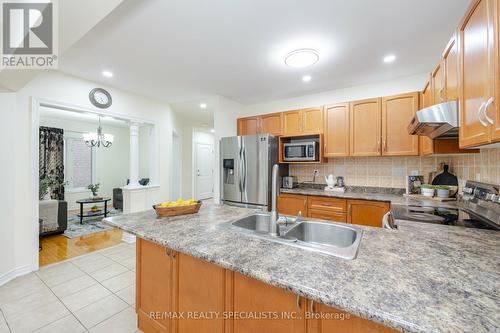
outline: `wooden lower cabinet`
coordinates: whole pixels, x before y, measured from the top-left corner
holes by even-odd
[[[226,299],[225,295],[226,289],[226,270],[221,267],[193,257],[180,253],[178,259],[177,312],[187,314],[190,312],[209,315],[182,319],[177,321],[177,332],[181,333],[202,332],[212,332],[216,333],[225,331],[225,323],[222,315],[226,308]],[[211,315],[220,314],[216,317]]]
[[[319,219],[335,222],[341,222],[368,226],[373,227],[382,227],[382,218],[390,209],[390,205],[388,202],[365,200],[356,200],[316,196],[312,196],[289,194],[281,194],[278,199],[278,212],[281,214],[296,216],[300,210],[304,217]]]
[[[357,317],[325,305],[304,298],[284,289],[278,288],[219,266],[169,249],[140,238],[137,238],[137,295],[136,310],[138,317],[138,326],[145,333],[171,332],[224,333],[387,333],[396,331],[374,322]],[[169,313],[171,319],[167,319]]]
[[[297,195],[284,194],[280,194],[278,198],[277,205],[278,212],[282,214],[296,216],[301,212],[302,216],[308,216],[307,209],[307,196]]]
[[[256,332],[269,333],[299,333],[306,332],[305,310],[306,306],[304,298],[280,288],[275,287],[240,274],[235,272],[233,286],[233,309],[234,313],[248,314],[256,314],[263,317],[265,314],[267,318],[245,319],[233,319],[233,333],[252,333]]]
[[[153,333],[161,333],[174,332],[173,321],[163,314],[174,312],[175,307],[174,294],[175,287],[176,265],[175,253],[171,250],[151,242],[138,238],[136,245],[137,256],[136,257],[136,310],[138,317],[138,326],[144,332]]]
[[[362,225],[374,227],[382,227],[382,219],[385,214],[390,210],[390,204],[386,202],[375,201],[361,200],[348,200],[347,203],[348,208],[347,217],[347,222],[349,223]]]

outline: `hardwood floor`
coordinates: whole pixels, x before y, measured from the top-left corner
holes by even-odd
[[[117,229],[112,229],[76,238],[70,239],[62,235],[56,235],[44,237],[41,240],[42,249],[39,253],[39,263],[40,267],[43,266],[61,261],[98,250],[119,244],[122,240],[122,231]]]

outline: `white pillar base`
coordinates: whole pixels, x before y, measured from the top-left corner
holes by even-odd
[[[131,244],[136,243],[136,236],[127,232],[123,231],[122,238],[122,240],[123,242]]]

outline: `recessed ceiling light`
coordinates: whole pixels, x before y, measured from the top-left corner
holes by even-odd
[[[207,104],[205,103],[200,103],[199,107],[200,105],[200,108],[205,109],[207,108]]]
[[[310,82],[312,78],[310,75],[305,75],[302,77],[302,81],[305,82]]]
[[[213,133],[216,131],[213,129],[211,129],[210,132]]]
[[[386,55],[383,59],[383,62],[386,63],[391,63],[395,61],[396,57],[394,54],[388,54],[390,55]]]
[[[319,55],[317,51],[312,49],[300,49],[290,52],[285,58],[285,64],[291,67],[296,68],[302,68],[310,66],[316,63],[319,59]]]
[[[111,71],[105,70],[103,72],[102,70],[102,74],[105,78],[106,77],[110,78],[113,77],[113,73]]]

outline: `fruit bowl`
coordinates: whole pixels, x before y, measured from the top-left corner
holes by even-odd
[[[153,205],[153,207],[156,211],[157,217],[167,217],[183,215],[189,214],[193,214],[198,212],[200,208],[202,203],[201,201],[187,200],[178,200],[174,202],[167,202],[159,204]]]

